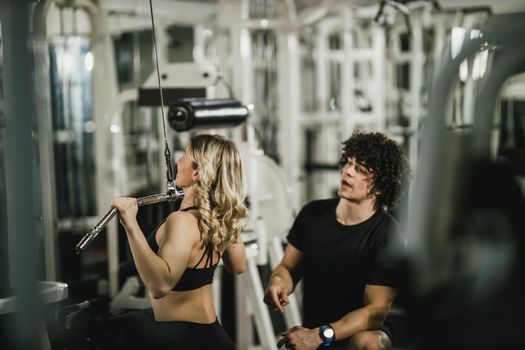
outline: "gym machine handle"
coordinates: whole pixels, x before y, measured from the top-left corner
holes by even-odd
[[[81,254],[85,247],[91,243],[98,235],[101,231],[111,220],[115,215],[118,209],[112,208],[106,212],[106,213],[98,223],[91,228],[89,232],[85,234],[78,244],[76,245],[75,250],[77,254]],[[169,201],[175,201],[182,198],[184,194],[182,190],[174,189],[176,190],[170,193],[164,193],[158,194],[137,198],[137,202],[138,206],[141,206],[159,203]]]

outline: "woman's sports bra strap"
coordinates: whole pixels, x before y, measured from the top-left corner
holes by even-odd
[[[205,248],[203,253],[201,257],[194,267],[192,268],[194,269],[198,268],[197,267],[202,261],[207,254],[207,257],[204,268],[208,267],[208,263],[211,267],[211,264],[213,256],[213,251],[211,241],[209,241]]]
[[[191,206],[189,207],[188,207],[181,209],[178,210],[182,211],[187,211],[197,209],[199,208],[196,206]]]
[[[213,246],[210,244],[208,248],[208,257],[206,261],[206,265],[204,266],[211,266],[213,262]],[[219,260],[220,258],[220,253],[219,255]]]

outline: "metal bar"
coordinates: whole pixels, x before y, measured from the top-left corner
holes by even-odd
[[[110,222],[117,212],[116,208],[109,209],[98,223],[92,227],[90,231],[84,235],[84,236],[76,246],[75,249],[76,253],[79,254],[95,239],[106,225]],[[184,194],[181,190],[177,190],[173,193],[164,193],[152,195],[144,197],[137,198],[137,202],[138,206],[142,206],[169,201],[174,201],[183,198]]]

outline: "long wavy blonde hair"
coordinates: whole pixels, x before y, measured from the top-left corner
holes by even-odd
[[[189,153],[192,160],[194,169],[198,170],[199,178],[193,185],[195,192],[195,204],[199,209],[200,217],[199,226],[204,245],[210,242],[222,253],[237,240],[244,225],[244,220],[247,216],[247,210],[244,201],[246,195],[240,154],[234,143],[220,136],[203,134],[192,138],[189,145]]]

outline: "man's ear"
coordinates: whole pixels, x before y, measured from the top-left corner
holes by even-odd
[[[372,185],[368,190],[367,192],[367,196],[371,197],[373,193],[376,197],[380,195],[381,195],[381,191],[375,190],[374,189]]]

